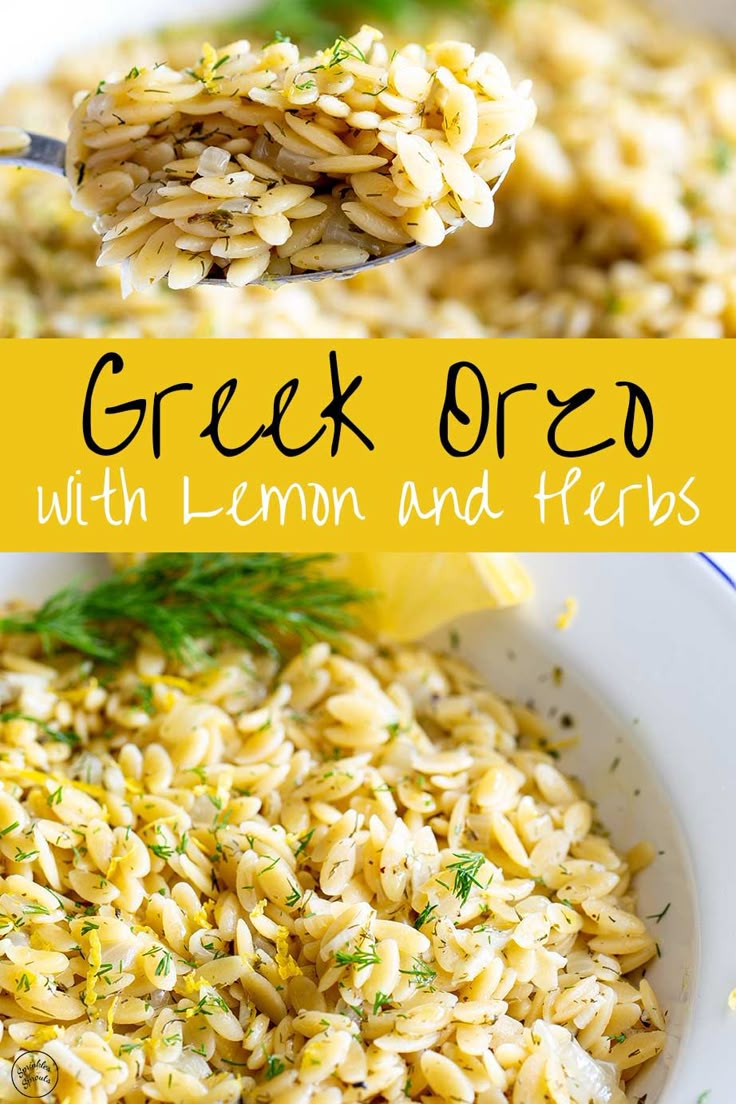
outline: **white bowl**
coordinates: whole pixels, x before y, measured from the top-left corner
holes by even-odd
[[[241,13],[257,5],[257,0],[155,0],[126,0],[125,4],[101,3],[97,0],[37,0],[32,4],[12,4],[6,0],[0,19],[4,45],[0,87],[15,79],[33,76],[49,68],[62,52],[89,47],[95,43],[161,26],[171,22]],[[658,5],[690,23],[736,34],[736,4],[731,0],[700,0],[695,11],[691,0],[652,0]],[[349,0],[344,4],[349,11]]]
[[[641,913],[652,916],[670,906],[659,924],[652,922],[663,951],[648,973],[668,1015],[669,1040],[664,1056],[634,1083],[632,1098],[646,1094],[647,1104],[693,1104],[709,1089],[708,1104],[733,1104],[732,1052],[736,1041],[736,1015],[727,1008],[728,993],[736,986],[736,886],[730,854],[736,781],[736,744],[731,696],[736,625],[736,589],[704,559],[687,555],[530,554],[523,557],[536,583],[537,597],[522,609],[471,615],[456,623],[461,651],[501,693],[531,702],[555,724],[564,713],[574,719],[573,728],[560,728],[560,736],[579,736],[578,744],[563,753],[562,768],[580,775],[619,848],[649,838],[661,853],[639,881]],[[20,596],[37,599],[71,579],[107,570],[103,557],[71,554],[5,554],[0,554],[0,600]],[[568,629],[560,632],[555,623],[567,597],[576,597],[579,611]],[[433,634],[434,643],[447,647],[450,625]],[[562,683],[550,676],[553,666],[563,669]]]
[[[732,1052],[736,1038],[736,1015],[727,1008],[728,994],[736,985],[736,950],[733,937],[736,891],[729,854],[736,784],[736,733],[730,696],[736,628],[736,588],[705,559],[686,555],[634,555],[536,554],[523,557],[538,586],[536,600],[524,608],[499,614],[472,615],[458,625],[463,653],[506,695],[533,700],[542,713],[552,708],[574,716],[580,744],[563,755],[562,766],[583,779],[617,845],[624,847],[649,838],[663,853],[639,880],[641,913],[649,917],[670,906],[661,923],[651,922],[662,946],[662,958],[647,972],[668,1014],[669,1041],[664,1056],[632,1085],[632,1099],[646,1095],[647,1104],[694,1104],[708,1090],[707,1104],[731,1104],[735,1099]],[[566,597],[576,597],[580,610],[567,631],[555,627]],[[549,677],[553,664],[566,672],[560,687]]]

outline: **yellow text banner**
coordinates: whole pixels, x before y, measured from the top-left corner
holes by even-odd
[[[691,550],[703,547],[736,547],[733,474],[735,384],[730,343],[615,341],[141,341],[1,341],[3,402],[2,456],[3,550],[321,549],[458,550],[475,548],[547,550]]]

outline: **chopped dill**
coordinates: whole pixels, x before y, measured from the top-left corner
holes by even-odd
[[[310,842],[315,831],[315,828],[312,828],[299,838],[298,845],[294,853],[295,858],[299,857],[306,849]]]
[[[336,964],[341,966],[350,965],[355,965],[361,968],[371,965],[379,964],[381,960],[377,953],[374,945],[372,949],[362,948],[357,949],[353,952],[347,952],[340,950],[336,952],[335,957]]]
[[[430,904],[428,903],[417,916],[413,924],[414,928],[418,930],[422,928],[432,917],[433,912],[437,910],[437,904]]]
[[[457,861],[448,865],[447,869],[454,872],[454,881],[452,891],[462,904],[467,903],[473,886],[483,888],[482,884],[478,881],[477,876],[485,861],[485,857],[481,854],[476,852],[453,853]]]
[[[412,969],[400,970],[400,973],[409,976],[418,988],[432,988],[432,984],[436,978],[436,971],[431,965],[420,958],[414,956]]]
[[[160,858],[165,860],[171,857],[175,853],[173,848],[165,844],[155,843],[157,844],[148,844],[148,849],[155,855]]]
[[[286,906],[291,907],[296,905],[302,897],[302,892],[295,884],[290,882],[291,892],[285,901]]]
[[[270,1054],[266,1056],[266,1071],[265,1076],[266,1080],[271,1080],[284,1071],[286,1068],[285,1062],[277,1055]]]

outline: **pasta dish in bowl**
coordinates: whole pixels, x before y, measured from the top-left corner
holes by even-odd
[[[3,619],[0,785],[1,922],[0,1077],[4,1099],[14,1100],[10,1069],[19,1050],[41,1050],[60,1070],[54,1101],[338,1101],[409,1100],[528,1104],[546,1099],[624,1104],[630,1078],[664,1047],[665,1021],[644,967],[658,956],[658,942],[638,913],[633,879],[655,856],[649,843],[617,851],[579,782],[565,772],[558,748],[535,711],[497,696],[455,653],[367,638],[349,629],[345,605],[361,595],[301,558],[175,555],[150,558],[91,588],[63,590],[36,610],[12,609]],[[204,640],[202,614],[190,606],[194,594],[209,598],[211,640]]]

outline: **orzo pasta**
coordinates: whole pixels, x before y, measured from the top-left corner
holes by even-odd
[[[171,661],[147,640],[120,666],[93,666],[68,653],[49,659],[33,636],[4,641],[0,755],[0,1097],[20,1103],[9,1074],[19,1048],[42,1049],[61,1070],[50,1104],[163,1101],[179,1104],[334,1104],[369,1101],[484,1104],[626,1104],[625,1084],[664,1045],[664,1021],[653,991],[640,970],[657,952],[637,912],[631,877],[644,862],[646,848],[620,855],[597,827],[590,801],[528,733],[540,723],[492,693],[458,658],[346,636],[338,647],[320,641],[283,662],[230,645],[188,666]]]
[[[93,216],[103,242],[98,265],[125,264],[128,287],[142,291],[164,278],[176,290],[193,286],[216,269],[234,286],[302,271],[341,271],[415,243],[437,247],[462,220],[486,228],[494,220],[493,184],[504,176],[514,158],[515,139],[534,119],[529,81],[514,89],[501,61],[462,42],[446,41],[424,48],[414,44],[389,52],[379,31],[367,27],[312,56],[300,56],[297,45],[281,39],[258,51],[247,41],[236,41],[218,51],[207,44],[196,68],[132,67],[124,78],[102,81],[94,93],[82,96],[71,123],[66,166],[77,208]]]
[[[518,142],[517,155],[491,229],[461,228],[437,249],[361,273],[352,281],[249,289],[235,296],[202,286],[168,296],[166,284],[121,302],[117,270],[94,267],[100,244],[85,215],[71,211],[65,182],[33,172],[0,171],[0,336],[185,337],[656,337],[736,337],[736,51],[729,41],[680,27],[641,0],[516,0],[512,3],[469,3],[468,11],[485,13],[472,32],[473,41],[505,60],[514,81],[531,77],[539,120]],[[81,87],[95,88],[101,74],[165,60],[176,69],[190,65],[205,35],[224,42],[224,32],[206,26],[193,36],[140,38],[66,58],[47,80],[17,86],[0,95],[1,119],[65,139],[73,94]],[[449,4],[441,27],[421,29],[414,37],[469,37],[467,21],[452,21]]]

